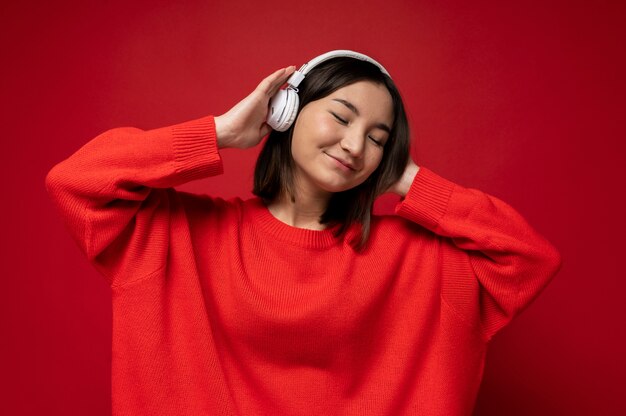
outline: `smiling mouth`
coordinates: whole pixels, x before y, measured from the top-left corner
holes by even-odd
[[[325,152],[323,153],[335,161],[345,169],[352,171],[354,171],[356,170],[354,166],[351,163],[344,161]]]

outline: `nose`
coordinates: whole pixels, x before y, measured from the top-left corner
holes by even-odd
[[[356,158],[360,158],[363,154],[364,149],[365,145],[365,135],[357,131],[349,129],[345,134],[340,142],[340,147],[345,151],[349,153],[352,157]]]

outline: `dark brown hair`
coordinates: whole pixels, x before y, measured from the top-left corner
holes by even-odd
[[[383,193],[402,176],[409,157],[409,127],[403,103],[400,94],[391,78],[380,71],[375,64],[352,58],[340,57],[331,59],[313,68],[299,86],[300,103],[298,112],[310,102],[324,98],[340,88],[361,81],[369,81],[386,86],[392,98],[394,119],[389,137],[384,146],[383,157],[377,169],[361,184],[351,189],[333,194],[326,210],[320,218],[320,223],[338,225],[337,236],[344,234],[353,225],[360,224],[360,239],[353,244],[359,249],[364,246],[369,236],[372,209],[375,199]],[[272,131],[260,153],[255,168],[253,193],[268,203],[272,202],[284,192],[293,198],[296,194],[294,188],[293,174],[294,166],[291,150],[294,123],[284,132]]]

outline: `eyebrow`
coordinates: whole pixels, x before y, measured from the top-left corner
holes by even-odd
[[[341,103],[349,109],[358,116],[359,112],[357,108],[350,102],[346,100],[337,98],[333,98],[332,100]],[[391,130],[390,127],[383,123],[379,123],[374,126],[380,129],[385,131],[390,134]]]

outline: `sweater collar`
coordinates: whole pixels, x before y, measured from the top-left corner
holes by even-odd
[[[344,237],[335,237],[334,233],[338,227],[330,227],[324,230],[313,230],[295,227],[287,224],[274,217],[265,204],[260,198],[256,197],[246,201],[244,216],[259,229],[278,240],[286,242],[303,247],[321,249],[326,248],[341,243]]]

